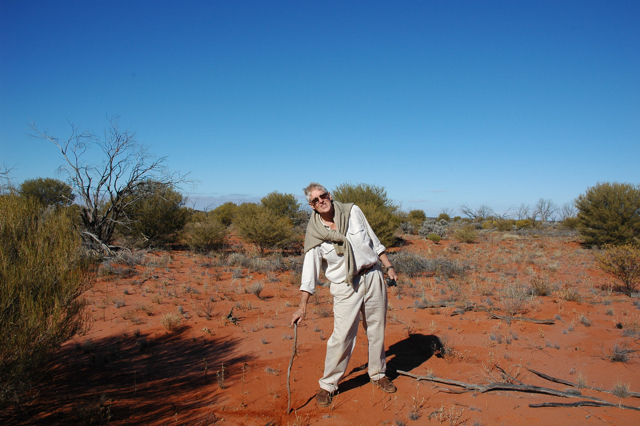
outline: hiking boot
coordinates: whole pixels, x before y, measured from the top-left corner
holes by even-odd
[[[316,396],[316,400],[319,407],[328,407],[331,405],[332,399],[332,394],[326,390],[322,389],[320,389],[317,394]]]
[[[371,380],[374,385],[382,390],[387,393],[395,393],[397,390],[396,386],[385,376],[380,379],[380,380],[375,381]]]

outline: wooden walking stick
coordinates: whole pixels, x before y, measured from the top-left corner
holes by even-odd
[[[287,380],[288,401],[287,414],[289,414],[291,410],[291,398],[290,379],[290,375],[293,362],[294,358],[297,353],[297,348],[296,350],[297,342],[297,320],[294,324],[294,338],[292,352],[289,365],[288,367]]]

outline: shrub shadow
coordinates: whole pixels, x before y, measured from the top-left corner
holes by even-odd
[[[175,415],[181,424],[190,424],[195,421],[204,421],[213,414],[201,409],[215,403],[221,397],[215,372],[224,364],[225,381],[239,374],[243,365],[252,360],[251,356],[236,353],[239,339],[192,338],[187,327],[172,333],[152,338],[143,336],[137,337],[132,335],[114,336],[74,345],[67,345],[56,354],[39,384],[34,388],[33,401],[22,413],[5,411],[3,424],[55,425],[97,424],[120,423],[146,425],[162,420],[173,421]]]

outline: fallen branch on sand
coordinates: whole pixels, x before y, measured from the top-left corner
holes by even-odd
[[[535,408],[548,407],[580,407],[584,406],[603,407],[615,407],[624,409],[628,409],[636,411],[640,411],[640,408],[605,402],[585,401],[578,401],[573,403],[562,403],[548,402],[537,404],[529,404],[529,407]]]
[[[556,378],[537,371],[526,367],[525,368],[529,371],[534,374],[538,375],[540,377],[549,381],[574,387],[578,388],[582,387],[583,388],[594,390],[615,395],[613,390],[609,390],[596,387],[584,386],[578,386],[578,384],[562,379]],[[640,393],[628,391],[628,395],[631,397],[640,398]]]
[[[549,319],[537,319],[522,317],[505,316],[497,315],[489,312],[489,317],[496,319],[501,319],[506,321],[510,323],[512,321],[523,321],[530,322],[538,324],[545,324],[554,325],[556,321]]]
[[[398,374],[414,378],[414,379],[462,387],[465,390],[455,390],[444,388],[445,391],[457,394],[473,391],[483,393],[494,391],[509,391],[544,394],[549,395],[567,398],[582,398],[589,401],[579,401],[573,404],[553,403],[532,404],[528,406],[535,408],[542,407],[577,407],[582,405],[586,405],[604,407],[615,407],[640,411],[640,408],[611,403],[607,401],[597,398],[583,395],[577,390],[564,391],[524,384],[502,383],[491,383],[484,385],[480,385],[440,378],[433,376],[418,376],[398,369]]]

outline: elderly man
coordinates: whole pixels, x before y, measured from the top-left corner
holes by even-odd
[[[308,298],[314,293],[320,271],[324,271],[326,278],[331,282],[330,289],[334,304],[334,330],[327,344],[324,374],[319,381],[320,389],[315,399],[321,408],[331,405],[332,396],[345,373],[355,345],[359,321],[361,316],[369,344],[368,373],[373,384],[385,392],[392,393],[398,390],[385,375],[386,367],[384,341],[386,322],[387,300],[386,286],[378,260],[384,264],[391,279],[397,279],[397,275],[385,252],[385,248],[378,239],[358,206],[334,201],[325,187],[317,183],[312,183],[304,189],[307,200],[314,211],[307,227],[304,249],[305,253],[302,275],[300,306],[293,315],[292,324],[300,324],[306,315]]]

